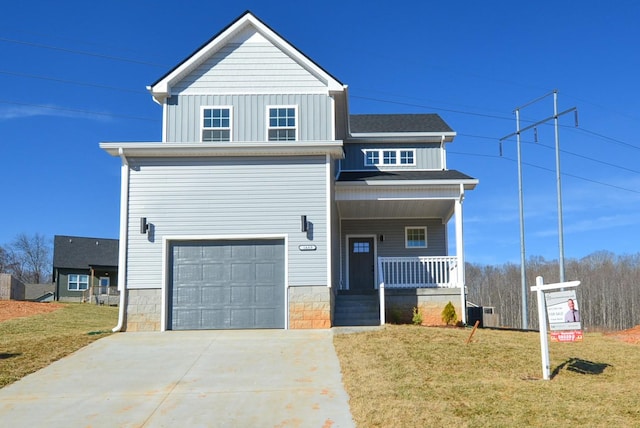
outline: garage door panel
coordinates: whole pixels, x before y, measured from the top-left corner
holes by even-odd
[[[170,268],[172,269],[169,301],[171,306],[169,325],[174,329],[234,329],[257,328],[284,328],[285,318],[284,251],[284,240],[280,239],[270,240],[233,240],[176,242],[171,244],[171,254]]]
[[[255,270],[255,263],[232,263],[231,268],[231,279],[232,283],[241,283],[239,284],[250,283],[256,280]]]
[[[212,305],[229,305],[231,302],[231,291],[229,287],[225,286],[208,286],[201,288],[201,302],[203,306]]]

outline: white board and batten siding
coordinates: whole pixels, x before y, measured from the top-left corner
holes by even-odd
[[[225,95],[203,94],[191,94],[187,95],[174,95],[168,100],[166,122],[166,142],[194,142],[201,141],[201,106],[229,106],[233,109],[232,114],[232,140],[237,142],[250,141],[267,141],[267,106],[297,106],[297,114],[298,140],[303,141],[328,141],[333,139],[333,125],[334,105],[333,100],[330,96],[322,94],[229,94]]]
[[[144,159],[131,159],[129,206],[129,233],[127,281],[127,288],[161,288],[165,266],[162,266],[163,236],[179,236],[205,237],[226,236],[248,237],[272,235],[285,236],[288,247],[285,251],[288,264],[288,285],[327,285],[327,238],[326,175],[328,170],[325,156],[306,156],[304,157],[261,158],[233,157],[220,158]],[[152,228],[151,240],[139,231],[139,217],[146,217]],[[301,229],[300,215],[305,215],[313,225],[312,241]],[[316,251],[299,251],[299,245],[316,245]]]

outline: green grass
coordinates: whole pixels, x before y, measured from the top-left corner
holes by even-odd
[[[10,384],[30,373],[34,372],[106,335],[110,334],[113,327],[117,324],[118,307],[99,306],[88,304],[64,304],[62,308],[53,312],[0,322],[0,388]]]
[[[470,344],[466,344],[471,329],[433,328],[404,325],[387,325],[383,330],[335,336],[334,341],[340,362],[353,416],[359,427],[466,426],[474,427],[551,426],[640,426],[640,347],[595,333],[587,334],[582,343],[550,343],[551,371],[555,372],[550,381],[542,380],[539,334],[532,332],[502,331],[483,329],[476,331]]]

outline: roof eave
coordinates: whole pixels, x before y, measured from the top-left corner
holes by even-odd
[[[342,140],[330,141],[292,142],[240,142],[218,143],[167,143],[131,142],[124,143],[110,142],[100,143],[100,147],[112,156],[120,156],[120,152],[126,157],[197,157],[202,156],[206,157],[223,156],[286,156],[309,155],[329,155],[333,158],[339,159],[344,156]]]
[[[386,141],[390,140],[432,142],[437,143],[446,142],[444,143],[452,142],[457,134],[457,133],[453,131],[447,132],[391,132],[363,133],[351,133],[349,140],[367,140]]]
[[[460,184],[464,185],[465,190],[474,190],[480,180],[476,179],[440,179],[428,180],[430,179],[422,180],[373,180],[361,179],[363,180],[343,181],[336,181],[336,185],[342,187],[380,186],[423,186],[428,185],[432,186],[439,185],[454,185],[459,186]]]

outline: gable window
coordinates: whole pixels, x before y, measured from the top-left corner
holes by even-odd
[[[427,248],[427,227],[405,227],[405,248]]]
[[[227,107],[204,107],[202,110],[202,142],[220,142],[231,141],[231,109]]]
[[[363,150],[365,157],[365,166],[394,166],[398,165],[407,166],[415,166],[415,149],[383,149],[379,150],[373,149],[367,149]]]
[[[88,289],[89,279],[88,275],[78,274],[70,274],[68,277],[68,291],[80,291]]]
[[[295,141],[297,138],[296,106],[283,106],[281,107],[272,107],[268,108],[268,141]]]

